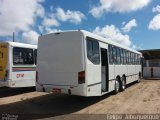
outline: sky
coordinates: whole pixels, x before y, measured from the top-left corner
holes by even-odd
[[[148,49],[160,49],[160,0],[0,0],[0,41],[12,41],[13,31],[15,34],[15,41],[25,43],[33,44],[37,44],[39,36],[45,34],[61,31],[83,29],[94,33],[113,41],[117,42],[126,46],[137,50]]]

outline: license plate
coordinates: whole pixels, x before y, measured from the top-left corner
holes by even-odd
[[[53,88],[52,92],[56,94],[60,94],[61,93],[61,89],[57,88]]]

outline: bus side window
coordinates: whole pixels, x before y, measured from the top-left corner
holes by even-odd
[[[137,53],[137,65],[139,65],[139,55]]]
[[[129,53],[126,49],[126,53],[125,51],[126,55],[126,64],[129,64]]]
[[[141,63],[141,59],[140,61],[141,58],[139,54],[138,56],[138,63],[140,66]]]
[[[134,66],[134,53],[132,53],[132,63]]]
[[[136,65],[136,54],[134,52],[134,65]]]
[[[138,62],[139,56],[140,55],[136,54],[136,62],[137,66],[139,63]]]
[[[127,54],[128,52],[128,64],[130,65],[131,64],[130,57],[130,52],[128,50]]]
[[[112,64],[113,64],[113,50],[111,45],[109,45],[109,63]]]
[[[132,66],[132,53],[130,51],[130,63]]]
[[[37,50],[34,50],[34,60],[36,66],[37,63]]]
[[[135,54],[135,63],[137,66],[137,58],[138,58],[137,54]]]
[[[127,64],[128,60],[127,62],[127,53],[125,49],[124,50],[124,64]]]
[[[98,41],[94,40],[90,40],[88,37],[87,42],[87,56],[90,61],[94,64],[96,65],[100,64],[100,60],[99,49],[99,45]]]
[[[121,64],[121,57],[120,54],[121,56],[120,50],[121,49],[117,47],[116,49],[117,57],[117,64]]]
[[[122,49],[123,51],[123,64],[126,64],[126,54],[124,49]]]
[[[133,53],[133,66],[135,63],[135,53]]]
[[[121,47],[120,51],[121,55],[120,54],[121,58],[121,64],[123,65],[124,64],[123,57],[124,59],[123,53],[123,49]]]
[[[117,56],[116,51],[116,47],[113,47],[113,60],[114,64],[117,64]]]
[[[131,64],[130,62],[131,66],[133,63],[133,53],[131,51],[130,56],[130,60]]]

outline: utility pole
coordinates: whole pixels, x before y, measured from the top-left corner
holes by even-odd
[[[13,43],[15,41],[14,36],[15,38],[14,33],[14,31],[13,34]]]

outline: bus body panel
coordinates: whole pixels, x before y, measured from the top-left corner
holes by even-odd
[[[87,61],[86,68],[86,74],[87,88],[87,96],[100,96],[101,94],[101,89],[102,87],[101,82],[102,84],[101,77],[101,66],[99,65],[95,65],[91,64],[88,62]]]
[[[110,92],[114,90],[115,80],[115,66],[116,65],[112,64],[113,65],[109,64],[109,71],[108,69],[109,77],[109,92]]]
[[[99,65],[95,65],[89,63],[89,61],[86,65],[86,80],[87,84],[86,82],[87,88],[87,96],[100,96],[101,94],[101,89],[102,87],[101,82],[102,84],[101,77],[101,66]]]
[[[115,65],[115,79],[119,74],[119,76],[123,76],[125,72],[126,73],[127,73],[127,67],[123,65]],[[126,75],[127,75],[128,74],[126,74]]]
[[[126,81],[127,85],[128,84],[135,81],[135,80],[139,80],[135,78],[137,77],[136,76],[140,75],[139,74],[139,72],[140,70],[136,72],[136,68],[135,65],[128,65],[127,67],[127,71],[128,73],[126,77],[127,80]]]
[[[29,67],[18,66],[20,67],[12,67],[12,75],[11,73],[12,77],[12,87],[22,87],[31,86],[35,86],[36,73],[36,69],[35,65],[33,68],[33,66],[28,68]]]

